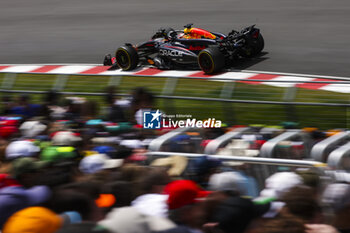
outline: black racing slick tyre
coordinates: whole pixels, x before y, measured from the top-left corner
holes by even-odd
[[[126,71],[134,69],[137,67],[139,60],[139,58],[136,49],[131,46],[122,46],[116,50],[116,54],[115,56],[117,64],[122,70]]]
[[[259,35],[256,42],[256,54],[259,54],[264,48],[264,40],[262,35],[260,33]]]
[[[260,33],[259,36],[255,39],[252,40],[252,44],[247,48],[240,53],[241,56],[247,58],[251,58],[259,54],[264,48],[264,40],[262,35]]]
[[[211,74],[216,73],[222,70],[225,66],[225,57],[217,47],[211,47],[213,48],[208,48],[201,51],[198,55],[198,63],[203,72],[207,74]]]

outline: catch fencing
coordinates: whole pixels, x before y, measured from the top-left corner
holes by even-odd
[[[148,154],[150,161],[158,157],[179,156],[184,156],[190,159],[206,156],[221,160],[227,165],[235,169],[255,178],[260,189],[264,187],[264,181],[268,177],[276,172],[283,171],[291,171],[302,170],[306,168],[313,170],[320,175],[324,183],[335,182],[350,182],[350,131],[342,131],[329,136],[320,141],[316,138],[312,138],[310,133],[302,130],[285,130],[267,127],[239,127],[217,137],[209,140],[207,144],[202,142],[207,139],[204,130],[193,128],[180,128],[169,132],[151,141]],[[245,150],[254,148],[256,142],[265,136],[270,137],[259,149],[258,153],[253,156],[243,153]],[[195,136],[188,136],[186,140],[182,135],[197,135]],[[247,143],[232,143],[235,142],[240,142],[241,139]],[[183,141],[179,144],[175,143],[181,139]]]
[[[210,158],[217,159],[221,160],[224,164],[228,162],[230,164],[235,163],[237,170],[235,170],[241,172],[245,175],[255,178],[260,191],[265,187],[265,180],[274,173],[278,171],[295,171],[299,169],[310,169],[320,176],[321,180],[324,184],[329,183],[334,181],[333,175],[327,171],[327,165],[323,163],[314,161],[297,160],[287,159],[270,158],[254,157],[247,157],[227,155],[212,155],[192,153],[185,153],[163,152],[148,152],[147,155],[151,160],[161,157],[178,156],[183,156],[189,159],[193,159],[201,157],[206,156]],[[237,167],[241,164],[245,164],[245,166]]]

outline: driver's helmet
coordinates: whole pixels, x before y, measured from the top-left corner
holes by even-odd
[[[216,36],[208,31],[207,31],[203,29],[197,28],[188,27],[184,29],[184,34],[183,38],[188,39],[199,39],[203,38],[210,39],[215,39],[216,37]]]
[[[174,38],[176,38],[177,34],[177,33],[174,29],[170,28],[169,29],[165,31],[166,35],[166,37],[169,41],[170,40]]]

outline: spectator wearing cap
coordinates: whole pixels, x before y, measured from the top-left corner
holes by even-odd
[[[8,174],[0,174],[0,189],[11,186],[20,186],[20,185],[17,180],[16,180]]]
[[[102,173],[106,176],[113,170],[122,166],[124,161],[123,159],[112,159],[108,156],[105,154],[95,154],[84,157],[79,164],[79,169],[81,173],[82,171],[83,176],[87,177],[95,175],[98,175],[98,173]]]
[[[82,138],[78,136],[77,135],[77,134],[70,131],[59,131],[55,133],[54,134],[52,138],[52,144],[56,146],[75,146],[82,141]]]
[[[79,156],[79,154],[76,148],[76,146],[80,143],[82,139],[74,133],[70,131],[59,131],[55,133],[54,134],[52,138],[52,145],[45,147],[42,151],[40,156],[42,160],[47,161],[54,163],[66,161],[72,161],[76,160]]]
[[[152,161],[151,166],[155,167],[159,167],[167,169],[167,173],[170,177],[174,178],[178,178],[182,176],[188,165],[188,158],[187,158],[183,156],[170,156],[170,157],[154,159],[156,160]]]
[[[226,192],[233,195],[242,196],[246,196],[247,191],[246,191],[244,183],[245,183],[245,179],[240,173],[231,171],[233,172],[228,172],[216,173],[211,176],[209,180],[208,187],[210,190],[215,191]]]
[[[175,227],[175,224],[170,221],[169,219],[156,216],[145,215],[140,213],[136,208],[128,206],[129,207],[114,208],[111,212],[107,214],[106,218],[97,223],[102,229],[106,229],[113,233],[144,233],[161,232],[166,231]]]
[[[270,210],[263,216],[267,218],[272,218],[279,214],[285,204],[281,199],[283,195],[289,191],[292,188],[298,185],[304,185],[302,177],[293,172],[278,172],[268,177],[265,181],[265,187],[260,193],[259,197],[254,199],[254,202],[259,203],[265,203],[270,202],[271,206]]]
[[[43,133],[44,133],[47,128],[48,127],[44,124],[38,121],[24,121],[19,128],[20,131],[23,137],[28,138],[34,138]]]
[[[50,210],[46,208],[42,207],[30,207],[19,211],[9,218],[3,228],[2,233],[22,233],[26,232],[37,233],[53,233],[57,231],[61,227],[63,223],[63,219]]]
[[[92,148],[92,151],[98,152],[100,154],[105,154],[110,157],[113,158],[115,155],[116,157],[117,152],[117,148],[111,145],[98,145],[100,146],[96,146]]]
[[[272,175],[265,180],[265,189],[264,189],[260,192],[260,196],[262,197],[273,198],[277,200],[281,198],[283,194],[289,191],[292,187],[303,184],[303,181],[301,177],[293,172],[279,172]]]
[[[19,122],[21,119],[21,117],[0,117],[0,138],[6,140],[11,140],[11,139],[19,136],[18,133],[18,126]]]
[[[30,142],[31,141],[19,140],[21,141],[16,141],[12,142],[7,146],[2,148],[5,150],[3,152],[5,156],[4,157],[1,162],[1,172],[4,174],[0,174],[1,179],[0,180],[0,188],[8,186],[12,183],[18,183],[18,178],[20,177],[17,177],[17,181],[14,177],[15,176],[14,172],[19,169],[13,167],[13,161],[19,158],[29,158],[36,157],[37,153],[40,151],[39,147],[35,146],[34,143]],[[11,175],[12,172],[12,177]]]
[[[6,148],[5,155],[5,159],[9,161],[22,157],[36,157],[40,151],[40,148],[36,146],[33,142],[25,140],[17,140],[19,141],[14,141],[9,144]]]
[[[211,175],[209,182],[209,189],[213,191],[209,199],[211,203],[209,212],[211,212],[211,216],[209,216],[209,222],[216,223],[216,227],[225,233],[236,232],[244,232],[252,222],[254,220],[262,216],[269,210],[271,204],[256,204],[250,199],[241,197],[241,194],[246,192],[244,184],[245,180],[238,172],[224,172]]]
[[[206,217],[205,208],[204,210],[205,198],[211,193],[202,189],[194,182],[190,180],[177,180],[170,183],[165,187],[164,192],[168,194],[168,198],[167,202],[169,210],[169,219],[173,221],[178,226],[172,229],[164,232],[170,233],[174,232],[202,232],[202,227],[205,222]]]

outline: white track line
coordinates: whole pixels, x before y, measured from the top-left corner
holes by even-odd
[[[161,72],[157,74],[151,75],[154,76],[163,76],[167,77],[165,76],[176,77],[183,77],[181,76],[187,77],[199,72],[200,71],[183,71],[171,70],[168,70]]]
[[[257,75],[256,73],[252,73],[236,72],[228,72],[230,73],[225,73],[213,76],[213,77],[218,78],[222,78],[234,80],[239,79],[247,79],[253,77]]]
[[[1,72],[17,73],[20,72],[29,72],[38,68],[43,67],[39,65],[18,65],[20,66],[15,66],[6,68],[1,70]]]
[[[95,66],[91,66],[85,65],[84,66],[78,65],[71,65],[67,66],[63,66],[52,70],[45,73],[54,74],[72,74],[79,73],[85,71],[94,67]]]
[[[350,93],[350,84],[331,84],[318,88],[321,90],[331,91],[336,92],[346,93]]]
[[[273,81],[279,81],[277,80],[286,81],[301,81],[299,82],[307,81],[311,81],[315,78],[304,77],[292,76],[279,76],[275,78],[274,77]],[[297,83],[293,82],[289,82],[291,83],[285,82],[262,82],[262,84],[279,87],[290,87],[295,85]]]

